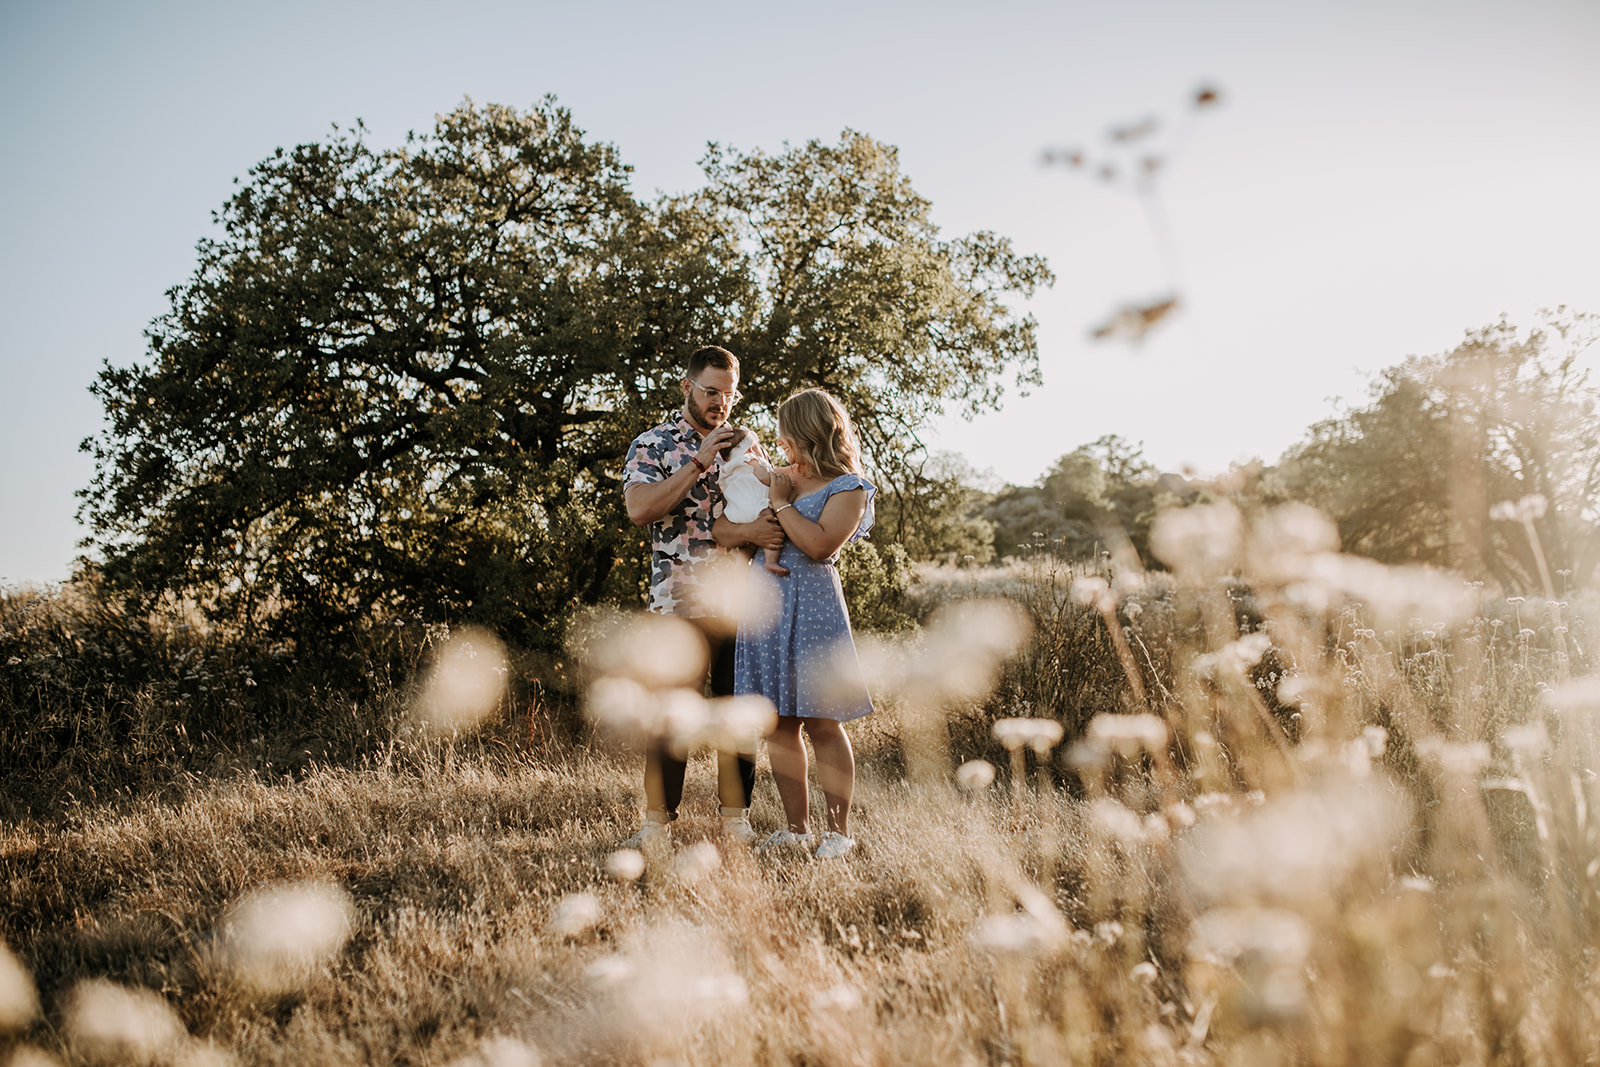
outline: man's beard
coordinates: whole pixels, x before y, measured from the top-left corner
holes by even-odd
[[[712,422],[708,413],[709,405],[698,405],[694,392],[690,392],[687,403],[690,420],[697,428],[708,432],[715,429],[726,421],[726,411],[722,414],[717,422]]]

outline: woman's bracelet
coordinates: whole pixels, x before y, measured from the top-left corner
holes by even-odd
[[[774,520],[783,510],[794,507],[793,503],[787,502],[774,510]]]

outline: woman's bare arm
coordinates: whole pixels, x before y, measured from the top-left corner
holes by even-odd
[[[811,559],[820,560],[830,557],[842,547],[858,529],[866,510],[868,495],[865,488],[838,492],[829,497],[817,522],[812,522],[793,507],[782,507],[775,515],[787,538]]]

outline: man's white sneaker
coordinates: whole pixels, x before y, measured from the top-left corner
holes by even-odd
[[[815,854],[816,858],[823,860],[839,858],[843,856],[856,846],[856,840],[834,831],[827,831],[823,835]]]
[[[739,844],[748,846],[755,842],[757,835],[752,826],[747,815],[723,817],[722,832],[725,837]]]
[[[650,820],[645,822],[635,834],[622,843],[619,847],[640,850],[650,847],[669,844],[670,840],[670,831],[667,824]]]
[[[757,851],[762,854],[773,855],[796,847],[810,854],[813,844],[812,834],[798,834],[786,829],[780,829],[769,836],[759,847]]]

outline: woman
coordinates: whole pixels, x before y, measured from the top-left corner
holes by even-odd
[[[816,754],[819,782],[826,800],[827,828],[816,848],[817,858],[838,858],[855,846],[847,827],[855,777],[853,750],[842,724],[874,710],[860,674],[836,562],[842,545],[865,535],[873,524],[874,486],[861,476],[860,449],[851,420],[837,400],[823,390],[809,389],[791,396],[778,410],[778,441],[790,466],[774,471],[768,489],[773,511],[787,538],[778,563],[790,573],[780,577],[755,560],[750,571],[750,604],[763,606],[741,618],[735,649],[735,692],[765,695],[778,710],[778,724],[768,738],[769,758],[789,824],[769,837],[762,850],[794,845],[810,850],[808,769],[803,730]]]

